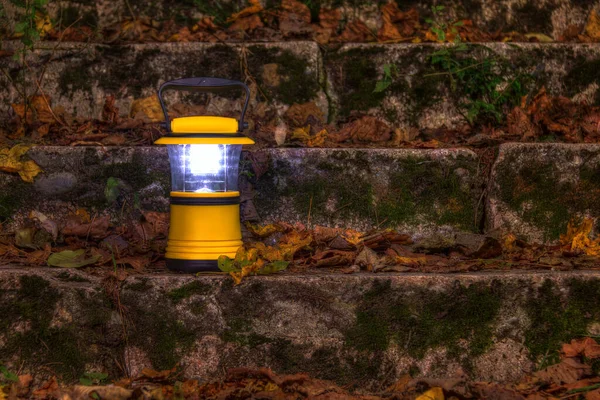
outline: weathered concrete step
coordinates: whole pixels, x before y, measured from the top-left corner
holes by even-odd
[[[555,241],[567,231],[567,225],[570,220],[590,217],[595,220],[595,232],[598,233],[600,212],[600,144],[519,144],[514,143],[501,145],[488,186],[489,190],[487,205],[487,230],[501,230],[511,232],[531,241],[546,242]]]
[[[354,228],[362,231],[388,227],[419,237],[455,231],[480,232],[482,225],[489,234],[512,233],[529,242],[556,242],[570,220],[585,217],[600,218],[600,144],[502,144],[490,177],[486,178],[482,161],[473,151],[466,149],[418,150],[414,149],[267,149],[244,154],[240,179],[242,198],[242,218],[248,221],[266,223],[275,221]],[[31,149],[28,154],[44,170],[31,185],[15,175],[0,173],[0,218],[11,221],[5,228],[19,226],[31,210],[37,210],[57,221],[63,221],[70,210],[82,207],[94,212],[111,214],[116,224],[123,215],[135,217],[140,210],[167,211],[170,180],[168,159],[165,147],[77,147],[39,146]],[[107,198],[107,186],[111,187]]]
[[[283,221],[353,228],[364,231],[377,227],[390,227],[418,236],[439,232],[459,230],[475,232],[479,229],[484,207],[482,196],[484,182],[478,169],[478,157],[469,149],[414,150],[404,149],[266,149],[245,156],[240,177],[242,193],[242,219],[263,222]],[[138,208],[157,211],[168,211],[168,197],[170,189],[170,170],[165,147],[54,147],[33,147],[28,154],[44,170],[31,185],[21,181],[17,175],[0,174],[0,209],[2,218],[12,218],[17,225],[30,210],[35,209],[58,221],[62,221],[72,207],[85,207],[101,213],[110,213],[116,218],[122,215],[135,215]],[[118,184],[114,198],[109,204],[105,188],[116,179]]]
[[[350,115],[367,113],[384,119],[391,125],[402,130],[409,128],[425,129],[454,128],[466,125],[466,109],[460,109],[459,105],[484,99],[477,94],[463,92],[463,87],[452,88],[449,74],[432,66],[430,56],[445,46],[436,44],[392,44],[388,45],[346,44],[339,49],[325,54],[325,64],[329,94],[331,99],[330,114],[338,122],[347,120]],[[506,79],[499,91],[505,90],[507,86],[517,80],[530,94],[530,99],[544,86],[551,95],[567,97],[590,104],[600,104],[600,94],[598,83],[600,76],[600,46],[593,44],[579,44],[488,43],[481,45],[472,45],[468,51],[461,53],[458,57],[472,59],[472,64],[490,62],[502,73],[501,79]],[[379,93],[373,91],[378,81],[383,80],[383,66],[387,64],[396,65],[396,77],[386,91]],[[489,79],[491,75],[477,75],[483,80]],[[509,107],[498,111],[510,112]]]
[[[460,86],[454,92],[448,75],[431,65],[430,54],[445,47],[435,44],[397,44],[391,45],[347,44],[336,50],[326,50],[324,54],[314,42],[287,42],[263,44],[246,44],[169,43],[120,46],[61,44],[57,50],[39,50],[27,60],[35,74],[25,73],[25,82],[30,92],[38,88],[31,78],[46,70],[42,85],[44,92],[55,105],[84,118],[100,118],[106,95],[114,95],[121,114],[128,115],[134,99],[153,95],[161,82],[184,76],[218,76],[257,82],[248,118],[251,123],[250,134],[264,139],[273,144],[282,142],[291,128],[308,124],[320,126],[327,117],[332,123],[342,123],[364,114],[376,115],[397,130],[402,138],[411,137],[410,129],[464,128],[466,110],[459,108],[461,104],[482,100],[481,95],[463,93]],[[478,45],[459,55],[480,62],[489,62],[501,71],[507,85],[514,81],[527,88],[531,98],[544,86],[550,95],[562,95],[590,104],[600,104],[600,46],[592,44],[513,44],[491,43],[484,46]],[[207,113],[233,115],[239,113],[241,103],[230,98],[217,97],[201,102]],[[5,103],[21,102],[18,88],[3,74],[0,78],[0,100]],[[385,64],[395,64],[397,75],[385,92],[374,93],[377,82],[383,79]],[[6,56],[0,64],[17,81],[19,65]],[[314,102],[317,106],[286,115],[289,105]],[[169,99],[171,105],[179,101],[190,103],[199,99],[172,95]],[[500,114],[510,111],[509,105],[497,107]],[[518,95],[512,99],[518,103],[522,97]],[[16,43],[6,43],[7,49]]]
[[[556,359],[561,342],[586,334],[598,335],[600,327],[600,274],[595,272],[511,273],[474,273],[449,275],[391,274],[321,275],[285,275],[252,277],[235,287],[227,276],[140,275],[127,277],[121,284],[72,270],[41,268],[14,268],[0,267],[0,310],[3,316],[0,326],[0,362],[11,369],[38,373],[38,377],[55,374],[67,381],[76,381],[84,372],[103,371],[115,377],[128,373],[135,375],[143,368],[168,369],[179,363],[187,375],[204,379],[221,378],[226,368],[244,366],[267,366],[280,373],[307,372],[318,378],[331,379],[341,384],[369,389],[377,385],[389,385],[405,373],[431,377],[450,377],[465,374],[475,380],[514,381],[541,362]]]
[[[42,43],[41,48],[29,56],[28,61],[32,72],[24,74],[24,84],[29,94],[38,88],[34,80],[44,70],[42,88],[46,96],[51,99],[53,106],[62,106],[67,112],[83,118],[101,118],[104,101],[109,94],[115,96],[115,104],[124,116],[128,115],[134,99],[154,95],[162,82],[183,77],[212,76],[242,80],[251,77],[260,86],[260,98],[252,98],[251,109],[261,109],[263,118],[268,111],[281,114],[293,103],[315,102],[327,117],[327,101],[321,87],[321,55],[315,42],[291,42],[287,43],[259,43],[247,45],[235,44],[182,43],[142,44],[121,46],[62,43],[54,49],[55,45]],[[213,114],[238,116],[243,102],[233,100],[243,97],[233,92],[232,97],[222,98],[211,102],[206,111]],[[4,74],[0,79],[0,100],[6,104],[23,102],[19,93],[23,88],[23,83],[14,84]],[[19,76],[19,65],[9,57],[3,57],[0,64],[16,81]],[[172,93],[165,96],[171,106],[182,97]],[[15,42],[6,42],[2,45],[8,50],[19,45]],[[188,96],[183,97],[191,104],[190,97],[198,103],[199,98]],[[268,107],[264,104],[265,98],[271,103]]]
[[[446,0],[442,1],[430,0],[397,1],[400,9],[406,11],[416,7],[423,19],[432,16],[431,9],[432,5],[444,5],[449,18],[472,19],[476,25],[489,32],[504,31],[514,31],[546,34],[558,39],[571,24],[581,29],[586,23],[589,13],[598,3],[593,0],[553,0],[542,3],[534,0],[524,0],[517,3],[511,0],[500,0],[491,5],[484,0]],[[48,9],[55,22],[55,26],[67,27],[76,22],[78,26],[87,26],[100,31],[134,15],[139,18],[149,18],[156,21],[174,20],[181,25],[192,24],[205,15],[214,16],[218,22],[222,22],[233,13],[249,5],[245,0],[208,0],[198,3],[183,1],[159,1],[150,3],[135,1],[130,4],[123,0],[109,1],[70,0],[50,3]],[[378,9],[382,2],[328,0],[315,2],[302,0],[310,9],[313,21],[317,23],[320,8],[341,7],[344,19],[353,19],[359,17],[372,29],[377,30],[382,23]],[[280,1],[261,0],[262,5],[271,8],[272,12],[276,11]],[[11,4],[6,2],[9,17],[13,15]]]

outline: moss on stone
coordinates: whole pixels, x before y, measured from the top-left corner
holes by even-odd
[[[525,333],[525,344],[529,350],[534,360],[547,364],[559,360],[559,353],[562,343],[567,343],[572,339],[586,335],[589,323],[600,321],[600,280],[596,279],[591,280],[571,279],[568,283],[568,292],[565,296],[551,280],[545,280],[535,293],[529,296],[526,306],[527,315],[530,320],[529,327]]]
[[[170,369],[178,364],[183,354],[191,348],[196,338],[197,332],[177,317],[174,313],[163,305],[169,301],[167,296],[162,296],[149,302],[139,299],[139,292],[131,293],[125,292],[122,298],[129,311],[129,315],[133,323],[128,332],[128,344],[144,349],[154,369],[161,370]]]
[[[65,282],[77,282],[88,283],[91,282],[87,279],[80,276],[76,274],[72,274],[66,271],[64,271],[55,276],[57,277],[56,278],[61,280]]]
[[[595,216],[600,215],[600,182],[597,178],[600,174],[600,165],[595,165],[584,163],[579,167],[579,181],[561,179],[560,167],[553,161],[538,161],[533,157],[528,156],[527,150],[523,150],[524,154],[518,155],[510,152],[496,168],[496,175],[499,198],[524,221],[542,230],[545,240],[557,240],[561,234],[566,232],[568,223],[572,218],[587,212]]]
[[[389,281],[376,281],[371,290],[365,294],[364,299],[358,306],[355,325],[346,332],[346,344],[360,351],[375,352],[384,351],[393,343],[401,348],[405,348],[409,355],[422,359],[428,350],[438,347],[445,347],[451,357],[465,354],[470,358],[484,353],[492,343],[492,324],[498,313],[501,303],[498,295],[493,288],[475,284],[467,287],[460,285],[451,290],[442,292],[428,289],[423,289],[408,297],[402,288],[392,288]],[[461,346],[461,341],[468,341],[468,347]]]
[[[387,195],[378,200],[377,215],[391,224],[416,222],[420,219],[440,225],[447,224],[459,227],[466,230],[474,231],[478,229],[479,215],[475,216],[478,197],[475,192],[480,189],[475,186],[465,188],[460,176],[454,172],[460,168],[467,170],[475,178],[473,159],[457,159],[449,166],[435,160],[425,160],[418,158],[407,158],[398,164],[398,169],[391,171],[389,189]]]
[[[13,217],[14,213],[28,206],[33,199],[31,193],[32,188],[30,184],[23,182],[19,179],[18,181],[14,181],[11,185],[11,190],[7,190],[0,193],[0,223]]]
[[[17,291],[3,290],[0,294],[0,313],[4,316],[0,321],[0,333],[5,334],[7,338],[7,342],[0,357],[5,359],[15,354],[20,354],[21,360],[29,366],[38,365],[49,365],[51,370],[66,380],[71,381],[78,378],[84,372],[87,360],[83,342],[84,338],[78,335],[79,331],[72,326],[51,326],[55,308],[61,296],[57,290],[50,286],[49,282],[38,276],[20,276],[20,287]],[[30,326],[23,332],[13,330],[11,325],[20,321],[26,323]]]
[[[82,12],[81,8],[70,5],[61,10],[59,24],[64,28],[71,26],[84,26],[94,28],[97,26],[98,18],[97,13],[94,8],[88,11]]]
[[[58,84],[61,94],[65,96],[73,97],[74,92],[81,91],[91,94],[93,78],[91,73],[89,70],[91,64],[87,62],[80,62],[71,69],[63,71],[60,75],[58,80]]]
[[[271,100],[275,99],[289,105],[296,103],[303,103],[314,100],[320,87],[316,73],[311,73],[309,64],[307,60],[295,54],[290,50],[277,47],[255,46],[249,46],[248,51],[247,64],[250,72],[257,82],[264,94]],[[278,64],[277,72],[280,82],[277,87],[272,87],[266,84],[263,78],[263,67],[267,64]]]
[[[564,86],[567,90],[567,96],[573,96],[583,91],[590,85],[600,81],[600,59],[595,59],[589,60],[583,56],[578,56],[574,60],[569,72],[564,79]],[[597,90],[594,99],[594,105],[600,104],[600,90]]]
[[[531,32],[537,32],[550,34],[552,29],[552,14],[554,10],[552,7],[542,6],[536,2],[525,2],[519,7],[512,7],[512,23],[504,29],[505,31],[516,30]]]
[[[171,299],[174,303],[178,303],[185,299],[195,295],[205,295],[210,292],[211,286],[207,284],[203,283],[199,281],[193,281],[182,286],[167,293],[167,297]]]
[[[152,288],[152,286],[149,282],[149,278],[142,278],[135,281],[137,282],[134,283],[130,283],[126,285],[126,289],[129,290],[141,292],[145,292]]]
[[[102,47],[98,47],[99,56],[107,67],[98,72],[96,77],[99,86],[109,93],[113,93],[119,91],[125,83],[128,91],[135,98],[141,97],[143,89],[150,88],[157,88],[159,80],[164,77],[153,67],[153,61],[160,53],[160,49],[147,49],[137,52],[130,46],[106,46]]]
[[[333,84],[340,96],[338,100],[338,114],[342,119],[347,118],[354,111],[366,111],[380,106],[386,96],[385,92],[374,93],[374,90],[381,74],[380,66],[373,58],[384,53],[384,48],[380,46],[371,46],[363,48],[356,48],[328,55],[328,62],[334,66],[331,69],[332,72]]]

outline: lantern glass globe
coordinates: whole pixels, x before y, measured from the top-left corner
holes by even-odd
[[[229,192],[238,190],[238,176],[239,162],[242,146],[238,145],[208,144],[185,144],[181,145],[167,145],[171,167],[172,190],[182,192],[205,193]]]

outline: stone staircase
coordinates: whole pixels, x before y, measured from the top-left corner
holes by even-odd
[[[98,277],[94,270],[65,270],[11,264],[0,266],[0,365],[20,366],[41,376],[55,374],[74,382],[86,371],[106,371],[113,377],[135,374],[145,367],[168,369],[179,363],[187,374],[203,379],[222,378],[224,369],[237,366],[268,366],[281,373],[305,372],[349,386],[377,390],[407,374],[432,377],[468,376],[478,380],[513,381],[556,356],[560,343],[585,334],[600,335],[600,280],[596,271],[544,272],[515,271],[449,274],[329,274],[321,272],[250,277],[237,287],[226,277],[217,275],[189,276],[148,272],[117,281]],[[105,99],[110,95],[123,116],[130,114],[134,101],[152,96],[161,82],[185,76],[219,76],[256,82],[250,109],[250,136],[269,135],[268,146],[244,153],[241,178],[243,220],[261,223],[284,222],[358,229],[393,228],[417,239],[460,232],[494,235],[509,232],[530,243],[555,244],[572,218],[600,217],[600,145],[593,143],[507,143],[481,148],[411,149],[392,137],[357,136],[348,148],[293,148],[285,134],[305,124],[288,116],[294,104],[314,103],[323,124],[340,126],[366,114],[385,122],[398,139],[415,130],[459,129],[466,124],[444,80],[432,71],[428,56],[448,45],[355,43],[324,47],[309,41],[257,43],[157,43],[119,44],[42,42],[26,59],[32,71],[21,85],[40,86],[53,105],[80,119],[101,118]],[[122,147],[38,145],[27,153],[44,171],[30,184],[11,174],[0,173],[0,235],[22,225],[32,209],[58,221],[79,207],[118,222],[136,215],[123,215],[124,203],[149,211],[168,211],[169,169],[165,148],[152,146]],[[510,76],[532,75],[535,92],[543,87],[552,95],[599,106],[600,45],[592,43],[482,43],[469,51],[489,51],[507,63]],[[515,1],[444,1],[456,15],[492,30],[521,29],[558,39],[570,25],[584,25],[597,2],[579,0]],[[104,29],[121,20],[129,11],[123,1],[64,1],[51,12],[68,8]],[[203,14],[186,2],[170,8],[167,3],[130,1],[134,13],[163,21],[173,14],[196,18]],[[10,78],[18,75],[19,65],[9,57],[0,57],[0,95],[4,120],[12,116],[10,104],[22,101]],[[240,106],[231,98],[213,97],[202,104],[206,113],[236,115]],[[373,93],[387,63],[396,65],[397,80],[383,93]],[[374,27],[381,21],[369,17],[377,6],[360,2],[359,7],[344,6]],[[107,180],[119,182],[117,200],[106,198]],[[432,2],[423,0],[400,6],[414,5],[426,16]],[[222,3],[236,11],[246,3],[232,0]],[[3,50],[17,49],[18,42],[3,41]],[[169,103],[196,100],[170,95]],[[276,139],[266,126],[285,133]],[[42,83],[35,80],[44,71]]]

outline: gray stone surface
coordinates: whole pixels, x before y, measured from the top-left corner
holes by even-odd
[[[288,132],[283,115],[291,104],[313,101],[332,123],[343,123],[355,116],[367,114],[376,115],[405,135],[409,129],[459,128],[467,123],[457,108],[458,100],[452,96],[448,79],[431,66],[428,56],[443,46],[434,44],[347,44],[338,49],[320,50],[315,42],[287,42],[283,43],[251,44],[168,43],[114,46],[65,43],[52,52],[45,44],[29,58],[28,63],[37,76],[45,67],[42,89],[55,106],[62,106],[68,112],[83,118],[100,117],[106,95],[114,95],[121,114],[128,116],[133,100],[152,95],[163,81],[186,76],[218,76],[257,82],[258,87],[254,86],[250,113],[251,129],[258,127],[257,134],[275,143],[275,132]],[[489,52],[484,56],[498,61],[502,56],[508,60],[509,70],[530,75],[531,80],[523,78],[534,95],[543,85],[551,95],[561,95],[590,104],[598,104],[600,93],[598,85],[600,58],[600,48],[592,44],[489,43],[473,47],[473,56],[483,60],[481,52]],[[167,98],[169,103],[198,103],[207,106],[203,112],[221,115],[238,116],[242,102],[220,97],[208,100],[171,94]],[[372,93],[378,80],[382,80],[384,64],[396,64],[399,75],[384,93]],[[4,103],[20,102],[17,88],[2,74],[0,80],[0,99]],[[12,75],[17,74],[18,65],[8,56],[0,60],[0,65]],[[29,91],[37,87],[31,80],[32,74],[26,74]],[[6,42],[4,46],[9,50],[15,42]]]
[[[435,44],[346,44],[337,50],[326,53],[325,62],[328,84],[328,93],[331,99],[330,112],[336,122],[343,122],[353,115],[369,114],[378,116],[400,130],[415,128],[423,130],[442,128],[456,128],[465,125],[466,121],[457,108],[458,100],[453,97],[448,78],[432,67],[428,57],[443,46]],[[600,48],[592,44],[485,43],[471,46],[473,57],[479,61],[490,59],[496,62],[505,57],[508,63],[508,74],[530,74],[531,81],[521,78],[524,85],[527,81],[533,95],[544,86],[550,94],[565,96],[592,104],[598,104],[599,95],[598,86],[600,58]],[[383,68],[385,64],[396,64],[398,76],[383,94],[372,92],[378,81],[383,79]]]
[[[513,233],[530,242],[556,242],[561,234],[566,234],[568,222],[572,219],[576,221],[586,217],[593,218],[595,222],[600,215],[600,146],[595,144],[522,144],[511,143],[501,145],[490,179],[487,203],[487,231],[505,231]],[[599,229],[596,223],[595,232]]]
[[[314,101],[327,114],[327,99],[320,87],[322,57],[315,42],[291,42],[286,43],[222,44],[198,43],[165,43],[121,45],[100,45],[85,43],[40,44],[35,52],[27,58],[32,72],[25,74],[25,84],[29,94],[38,89],[33,79],[45,71],[41,87],[54,106],[62,106],[67,112],[83,118],[100,118],[104,101],[108,95],[113,95],[121,114],[125,116],[129,114],[133,100],[154,95],[162,82],[183,77],[210,76],[244,80],[249,76],[260,85],[262,92],[272,102],[266,107],[273,113],[282,115],[291,103]],[[188,103],[199,103],[207,106],[207,112],[219,115],[240,115],[242,101],[229,101],[238,97],[218,97],[208,101],[187,95],[179,96],[174,92],[165,96],[171,105],[183,99]],[[0,99],[3,104],[20,103],[19,91],[23,89],[21,83],[14,84],[3,74],[0,78]],[[263,77],[265,64],[278,63],[278,85],[271,85]],[[10,57],[0,58],[0,66],[11,74],[16,75],[20,66]],[[252,106],[265,108],[264,99],[256,99],[257,87],[253,87]],[[9,50],[18,46],[17,42],[8,41],[2,44],[4,49]],[[296,82],[304,82],[299,87]]]
[[[390,227],[420,237],[435,233],[448,233],[456,231],[477,232],[483,212],[482,192],[484,183],[478,171],[478,158],[473,151],[462,149],[416,150],[402,149],[269,149],[253,153],[252,158],[264,160],[253,166],[248,154],[243,164],[252,168],[241,175],[243,219],[263,223],[279,221],[352,228],[367,231],[373,228]],[[71,210],[82,207],[94,212],[111,214],[116,224],[121,217],[138,217],[139,210],[168,211],[168,197],[170,189],[170,169],[165,147],[77,147],[39,146],[30,150],[28,154],[43,170],[33,184],[23,183],[17,175],[0,174],[0,187],[5,192],[0,198],[4,218],[10,218],[15,226],[20,224],[29,211],[35,209],[58,221],[62,221]],[[105,191],[111,179],[119,183],[114,194],[107,195]]]
[[[312,224],[354,228],[365,232],[376,227],[390,227],[419,236],[456,230],[474,231],[478,229],[483,206],[479,203],[483,188],[483,181],[478,173],[478,158],[472,150],[462,149],[418,150],[407,149],[268,149],[269,167],[267,172],[256,180],[254,204],[262,221],[286,220]]]
[[[515,381],[534,368],[541,359],[557,354],[560,342],[581,334],[572,330],[570,326],[583,326],[593,330],[599,320],[600,280],[598,274],[590,272],[516,273],[476,273],[445,275],[400,274],[310,275],[279,274],[275,276],[249,278],[237,287],[225,276],[140,275],[127,277],[124,281],[104,280],[77,270],[4,267],[0,268],[0,309],[4,318],[0,324],[1,362],[11,369],[38,373],[38,377],[55,374],[68,381],[75,381],[86,371],[106,371],[113,377],[124,375],[121,366],[134,375],[146,366],[164,370],[180,363],[186,374],[204,380],[222,377],[226,368],[244,366],[267,366],[280,373],[308,372],[314,377],[335,380],[340,384],[370,389],[388,385],[409,371],[415,376],[450,377],[464,374],[475,380]],[[570,321],[562,323],[563,313],[568,308]]]

